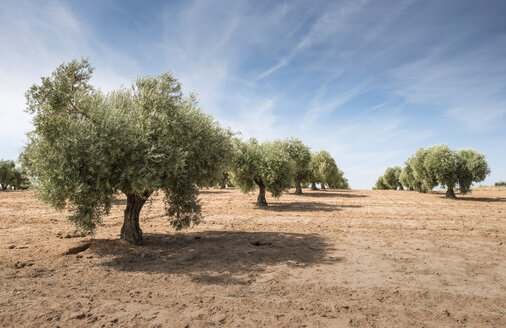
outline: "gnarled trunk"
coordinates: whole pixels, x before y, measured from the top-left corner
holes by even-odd
[[[311,182],[311,190],[318,190],[317,186],[316,188],[316,183],[315,182]]]
[[[124,212],[124,222],[121,231],[120,238],[126,241],[135,245],[143,245],[142,232],[139,225],[139,218],[140,212],[148,197],[144,197],[134,194],[127,194],[127,203],[126,208]]]
[[[455,199],[457,198],[454,192],[453,188],[448,188],[446,192],[446,197],[448,198]]]
[[[296,179],[295,182],[296,187],[295,194],[296,195],[301,195],[303,194],[301,185],[301,181],[300,179]]]
[[[265,185],[264,185],[262,180],[255,180],[255,181],[259,187],[259,193],[257,199],[256,205],[259,206],[268,206],[265,196]]]
[[[225,189],[226,187],[226,182],[228,178],[228,173],[223,173],[222,179],[221,180],[220,189]]]

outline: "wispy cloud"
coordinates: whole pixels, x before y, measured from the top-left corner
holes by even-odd
[[[335,3],[328,8],[324,8],[324,11],[304,36],[287,55],[280,59],[277,64],[260,73],[255,80],[258,81],[267,77],[286,65],[296,56],[301,52],[308,48],[325,40],[330,36],[336,33],[336,31],[344,26],[349,16],[362,8],[367,1],[365,0],[358,1],[347,1],[339,3]]]
[[[506,112],[506,100],[503,95],[506,88],[506,63],[503,59],[503,55],[496,52],[497,47],[494,43],[477,49],[457,54],[449,54],[453,48],[449,46],[439,48],[426,57],[418,61],[404,65],[394,71],[393,76],[395,80],[395,91],[404,97],[409,102],[441,107],[446,117],[451,120],[455,120],[465,124],[469,128],[476,131],[486,129],[505,116]],[[498,41],[506,46],[506,39]]]

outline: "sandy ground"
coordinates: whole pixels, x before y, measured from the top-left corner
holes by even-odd
[[[477,191],[458,200],[449,200],[437,193],[426,194],[404,191],[306,191],[304,196],[285,194],[279,199],[268,198],[270,205],[266,210],[254,207],[255,194],[244,195],[235,190],[208,190],[201,193],[205,222],[199,226],[182,232],[175,232],[165,222],[161,195],[155,198],[140,212],[146,245],[135,247],[118,240],[125,200],[120,198],[93,238],[68,238],[73,229],[63,213],[56,212],[36,201],[33,192],[0,192],[0,325],[4,327],[111,327],[205,327],[220,326],[243,327],[453,327],[506,327],[506,188]],[[70,248],[91,241],[91,247],[77,254],[63,255]]]

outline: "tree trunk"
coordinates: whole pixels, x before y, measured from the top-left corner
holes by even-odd
[[[325,184],[323,183],[321,183],[321,190],[326,190]]]
[[[7,185],[0,184],[3,191],[6,191],[7,189]]]
[[[449,198],[453,199],[457,199],[457,198],[454,192],[453,188],[451,188],[449,187],[446,192],[446,197]]]
[[[126,208],[124,212],[124,222],[121,231],[120,238],[132,244],[137,245],[143,245],[142,232],[139,225],[139,218],[140,212],[147,199],[135,194],[127,194],[127,203]]]
[[[401,184],[399,187],[399,190],[404,190],[404,188]]]
[[[259,193],[257,199],[256,205],[259,206],[268,206],[265,196],[265,186],[263,183],[263,181],[257,181],[257,185],[259,186]]]
[[[311,190],[318,190],[317,186],[316,188],[316,183],[315,182],[311,182]]]
[[[228,173],[224,173],[222,177],[221,182],[220,189],[225,189],[226,187],[226,182],[228,178]]]
[[[295,194],[296,195],[301,195],[303,194],[301,185],[301,181],[300,179],[296,179],[295,182],[296,187]]]

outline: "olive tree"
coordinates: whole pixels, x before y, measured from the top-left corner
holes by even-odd
[[[318,156],[319,152],[312,152],[311,157],[309,168],[308,176],[308,180],[310,183],[311,190],[318,190],[317,186],[315,185],[318,183],[322,183],[323,179],[323,178],[320,171],[320,156]]]
[[[8,187],[12,185],[13,180],[15,176],[15,162],[11,160],[0,160],[0,185],[2,190],[5,191],[9,188]]]
[[[273,197],[280,197],[283,191],[287,190],[290,186],[293,180],[294,164],[284,145],[279,141],[259,143],[256,139],[252,138],[245,142],[237,141],[235,149],[233,169],[233,181],[240,189],[244,194],[258,187],[259,191],[256,204],[259,206],[268,206],[265,196],[266,191],[270,191]]]
[[[13,172],[13,177],[11,181],[11,184],[14,190],[24,190],[29,188],[30,186],[30,181],[25,169],[22,167],[16,167]]]
[[[377,180],[374,187],[371,189],[376,190],[387,190],[391,188],[385,183],[384,176],[380,176]]]
[[[423,185],[422,181],[418,180],[417,181],[413,167],[414,156],[412,156],[406,161],[405,162],[405,166],[403,167],[399,176],[399,180],[403,186],[404,186],[409,190],[422,192],[423,190]]]
[[[27,92],[27,111],[33,115],[34,130],[28,134],[29,140],[22,157],[29,172],[35,179],[39,199],[58,209],[67,208],[73,214],[68,218],[83,232],[92,233],[103,216],[109,212],[112,202],[120,191],[126,195],[127,201],[120,238],[134,244],[143,244],[142,233],[139,224],[139,215],[144,204],[153,193],[161,189],[165,195],[166,213],[170,218],[170,224],[177,230],[200,222],[201,216],[197,185],[213,180],[222,173],[223,159],[229,157],[232,149],[231,133],[222,127],[209,115],[203,113],[198,107],[195,96],[183,96],[180,83],[169,73],[153,77],[149,76],[137,78],[130,89],[124,88],[105,94],[90,84],[93,69],[87,60],[74,61],[60,65],[50,77],[43,77],[41,83],[33,85]]]
[[[419,148],[414,155],[410,161],[410,165],[413,169],[414,185],[415,190],[422,192],[426,192],[433,189],[438,183],[435,178],[433,174],[428,170],[425,164],[426,160],[430,154],[430,149]]]
[[[309,147],[305,145],[300,139],[291,138],[287,139],[283,142],[288,153],[294,164],[294,172],[295,192],[296,195],[302,195],[302,189],[301,182],[308,178],[309,172],[309,166],[311,159],[311,152]]]
[[[442,186],[447,188],[446,196],[452,198],[456,198],[453,189],[457,181],[456,162],[455,153],[446,145],[437,145],[439,146],[434,146],[428,149],[428,155],[425,159],[424,165],[429,174],[433,177],[436,182]]]
[[[376,190],[396,190],[399,188],[401,191],[403,188],[402,184],[400,181],[401,169],[398,165],[394,167],[388,167],[385,171],[383,176],[379,177],[373,189]]]
[[[472,149],[468,149],[456,151],[452,151],[448,146],[443,144],[434,146],[429,149],[429,154],[425,160],[424,166],[433,177],[436,182],[442,186],[447,188],[446,197],[452,198],[456,198],[454,188],[458,185],[461,193],[464,194],[468,192],[473,182],[482,182],[490,172],[485,156]]]
[[[324,190],[326,185],[334,185],[339,183],[340,176],[339,170],[334,159],[332,157],[329,152],[322,150],[322,151],[314,153],[312,155],[309,172],[309,179],[311,183],[311,188],[316,191],[316,183],[320,183],[322,189]]]
[[[403,185],[400,181],[401,168],[399,166],[396,166],[392,167],[388,167],[385,172],[384,176],[384,180],[385,182],[389,187],[389,189],[395,190],[399,189],[401,190],[403,189]]]
[[[329,188],[334,189],[350,189],[348,181],[348,179],[344,177],[344,172],[338,168],[337,170],[337,174],[332,177],[328,182]]]

